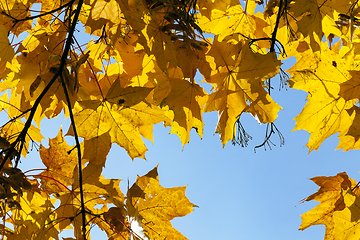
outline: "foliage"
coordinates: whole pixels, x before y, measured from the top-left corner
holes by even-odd
[[[309,151],[317,150],[324,140],[334,134],[339,133],[339,150],[359,149],[359,65],[360,32],[358,28],[360,4],[354,0],[269,0],[266,4],[261,0],[116,0],[74,0],[66,1],[44,0],[0,0],[0,88],[2,93],[0,106],[10,119],[0,129],[1,162],[0,191],[2,224],[0,233],[7,239],[58,239],[62,230],[73,228],[75,239],[89,239],[89,225],[96,225],[112,239],[187,239],[171,226],[171,219],[189,214],[195,206],[185,196],[185,187],[167,188],[160,187],[156,168],[136,180],[124,196],[119,187],[120,179],[105,179],[101,174],[113,142],[126,150],[131,158],[145,158],[146,148],[142,138],[152,140],[153,125],[159,123],[171,128],[170,132],[178,135],[183,145],[187,144],[192,128],[202,137],[203,125],[202,112],[218,111],[219,115],[216,131],[223,145],[230,141],[245,146],[250,138],[240,120],[242,114],[249,113],[260,123],[268,124],[265,141],[256,147],[271,147],[273,134],[278,134],[282,145],[283,137],[274,122],[281,107],[271,98],[272,78],[279,75],[282,84],[308,92],[307,102],[302,111],[296,118],[295,130],[303,129],[311,134],[307,145]],[[350,239],[358,233],[359,211],[358,207],[359,195],[358,185],[343,172],[334,177],[317,177],[312,179],[321,189],[304,200],[320,201],[319,205],[302,216],[301,230],[313,225],[322,224],[326,226],[325,239]],[[49,140],[49,148],[40,147],[40,156],[46,168],[39,174],[24,173],[17,167],[21,156],[25,157],[31,144],[40,143],[43,138],[40,129],[41,119],[56,117],[63,111],[72,124],[66,135],[74,136],[76,144],[72,147],[66,143],[61,129],[55,138]],[[202,80],[213,87],[208,94],[195,80],[196,73],[200,73]],[[291,57],[296,57],[296,63],[286,72],[281,68],[282,62]],[[77,34],[79,26],[83,26],[88,37],[85,43]],[[56,208],[55,201],[61,202]]]

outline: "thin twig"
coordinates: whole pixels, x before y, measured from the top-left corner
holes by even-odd
[[[27,109],[27,110],[23,112],[17,116],[13,118],[12,118],[9,120],[4,124],[0,127],[1,128],[2,128],[7,125],[7,124],[16,120],[16,119],[20,118],[30,111],[32,109]]]
[[[12,19],[13,23],[13,24],[11,28],[12,30],[16,24],[20,22],[25,21],[31,20],[44,16],[51,14],[69,6],[71,6],[74,2],[76,0],[72,0],[67,3],[59,7],[48,12],[43,13],[38,15],[28,17],[21,19],[17,19],[12,16],[11,15],[4,12],[2,13],[6,16]]]

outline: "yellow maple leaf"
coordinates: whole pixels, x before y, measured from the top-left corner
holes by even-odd
[[[106,97],[106,101],[96,100],[79,101],[75,106],[75,122],[79,136],[87,140],[101,136],[103,134],[108,133],[111,143],[115,142],[126,150],[131,158],[140,157],[145,159],[145,153],[147,149],[144,144],[141,135],[148,139],[152,139],[152,125],[163,121],[167,122],[171,121],[167,116],[165,111],[157,107],[148,104],[143,101],[152,89],[151,88],[133,87],[121,88],[120,81],[116,80],[113,84]],[[68,134],[72,135],[72,129],[69,129]],[[149,127],[151,131],[143,131]],[[87,143],[95,143],[95,140]],[[108,141],[103,139],[101,141]]]
[[[107,155],[110,150],[111,146],[111,137],[110,137],[108,132],[107,132],[96,137],[95,137],[88,140],[84,140],[84,148],[85,150],[83,155],[83,159],[87,159],[90,162],[96,165],[98,165],[105,166],[106,158]]]
[[[53,239],[58,237],[59,232],[55,222],[56,222],[57,216],[54,210],[54,206],[55,200],[50,198],[49,195],[36,186],[39,184],[35,181],[33,181],[31,188],[30,188],[23,192],[22,197],[18,196],[16,199],[20,207],[11,209],[12,215],[12,219],[8,223],[14,225],[14,233],[17,233],[9,236],[8,239],[20,240],[23,239]]]
[[[210,19],[214,16],[211,14],[216,14],[216,11],[226,12],[227,8],[239,4],[239,1],[233,0],[216,0],[212,1],[199,1],[197,4],[199,5],[199,9],[202,15],[206,16],[209,20]]]
[[[150,239],[156,240],[159,239],[186,239],[182,234],[172,227],[170,221],[176,217],[181,217],[191,213],[196,205],[192,204],[185,195],[185,191],[186,187],[165,188],[159,185],[158,172],[156,167],[145,175],[137,178],[136,182],[128,191],[128,201],[137,211],[140,216],[145,235]]]
[[[120,7],[120,1],[113,0],[109,1],[98,0],[96,1],[88,1],[83,4],[81,13],[79,17],[79,21],[83,23],[85,27],[85,32],[97,36],[106,36],[106,38],[115,43],[117,40],[127,34],[129,29],[126,27],[127,23],[124,17],[123,11]]]
[[[253,37],[253,33],[255,30],[256,25],[255,20],[252,16],[243,11],[243,9],[239,2],[237,4],[221,10],[214,7],[214,8],[208,3],[200,9],[200,14],[198,14],[198,24],[203,31],[211,33],[216,35],[219,39],[219,41],[222,41],[224,37],[235,33],[239,33],[248,37]],[[210,7],[212,8],[210,17],[208,12]]]
[[[148,62],[150,61],[149,56],[145,55],[144,51],[141,47],[137,46],[137,41],[139,37],[136,34],[129,34],[125,36],[123,40],[119,40],[115,42],[114,47],[114,51],[112,55],[116,60],[117,62],[122,63],[124,70],[130,79],[137,76],[141,79],[146,77],[144,76],[139,77],[142,72],[148,72],[147,67]],[[139,84],[138,86],[144,86]]]
[[[145,55],[143,62],[143,69],[141,73],[131,79],[131,84],[128,86],[142,86],[146,87],[153,88],[152,92],[148,96],[146,99],[148,102],[154,105],[160,105],[161,101],[170,93],[171,88],[169,78],[170,80],[169,73],[162,71],[157,64],[156,60],[155,60],[154,56]],[[170,68],[169,71],[171,73],[173,68]]]
[[[320,224],[325,225],[326,229],[325,235],[325,239],[336,239],[333,237],[336,230],[337,226],[335,226],[335,215],[337,211],[343,210],[346,206],[346,201],[344,201],[344,192],[353,189],[357,183],[352,179],[348,177],[347,173],[340,173],[335,176],[329,177],[315,177],[310,180],[314,181],[321,188],[315,193],[306,198],[305,201],[315,200],[321,203],[315,207],[301,216],[302,222],[299,230],[303,230],[313,225],[318,225]]]
[[[204,109],[205,112],[212,111],[219,111],[219,120],[215,131],[220,134],[220,138],[224,146],[234,135],[234,124],[243,112],[250,112],[256,118],[263,123],[269,123],[274,121],[277,117],[277,113],[281,108],[278,104],[274,102],[264,88],[264,80],[273,77],[278,73],[281,63],[279,60],[277,60],[274,53],[269,53],[265,55],[255,53],[246,45],[241,48],[240,53],[236,56],[234,60],[229,59],[230,64],[227,63],[226,58],[222,58],[223,51],[218,51],[219,58],[223,59],[223,63],[219,62],[217,65],[225,65],[220,67],[215,71],[213,71],[212,76],[205,80],[215,85],[215,90],[210,94]]]
[[[49,70],[49,69],[57,64],[63,51],[64,39],[66,39],[66,28],[59,19],[55,19],[53,24],[45,27],[37,23],[29,32],[29,34],[22,42],[17,52],[22,52],[23,59],[23,64],[28,63],[34,63],[38,65],[37,69],[39,69],[38,74]]]
[[[202,120],[202,109],[207,99],[207,95],[205,91],[198,85],[194,81],[190,82],[184,79],[183,78],[182,73],[180,69],[176,69],[168,73],[171,75],[170,81],[171,87],[171,91],[167,97],[163,100],[162,105],[167,106],[174,111],[174,119],[171,125],[171,133],[175,133],[179,136],[182,143],[184,145],[189,142],[190,132],[191,128],[195,128],[200,137],[202,137],[203,127],[204,124]]]
[[[292,13],[294,17],[298,19],[296,23],[297,23],[298,31],[302,33],[304,37],[310,37],[310,45],[314,51],[319,50],[319,45],[318,41],[322,38],[322,16],[316,0],[307,0],[300,2],[295,2],[291,7]],[[317,37],[313,36],[316,35]]]
[[[99,214],[103,213],[107,208],[94,208],[95,206],[100,205],[107,206],[107,204],[123,204],[125,198],[122,192],[121,192],[119,184],[121,180],[119,179],[107,179],[101,175],[102,169],[102,165],[95,165],[89,162],[86,167],[82,169],[83,173],[82,183],[83,185],[84,197],[86,200],[86,207],[94,213]],[[78,177],[78,168],[74,173],[72,190],[75,194],[79,194],[79,181],[77,181]]]
[[[333,214],[334,224],[333,239],[340,240],[354,240],[359,238],[358,236],[360,232],[360,200],[359,195],[354,193],[351,188],[346,191],[343,191],[342,196],[343,194],[345,208],[341,211],[335,211]]]
[[[347,101],[339,96],[340,84],[347,81],[351,77],[348,70],[352,68],[352,58],[347,56],[349,52],[341,51],[338,54],[327,48],[326,43],[321,43],[321,55],[313,54],[310,52],[305,52],[303,56],[288,72],[293,76],[289,81],[291,87],[309,92],[307,99],[308,101],[300,114],[295,118],[296,122],[295,130],[303,129],[307,131],[311,134],[308,144],[309,151],[317,150],[322,142],[328,137],[344,128],[349,128],[353,121],[353,117],[346,111],[354,106],[356,100],[351,100]]]
[[[6,28],[1,24],[0,25],[0,63],[6,61],[10,62],[12,59],[14,55],[14,50],[10,44],[9,42],[8,35]]]
[[[342,34],[337,24],[338,16],[339,12],[343,14],[348,13],[352,6],[352,1],[344,1],[340,0],[328,1],[321,2],[314,0],[306,0],[304,1],[296,1],[292,3],[288,3],[287,9],[288,10],[284,13],[289,15],[288,18],[292,18],[296,19],[296,27],[295,31],[300,32],[304,38],[308,39],[309,44],[313,51],[319,51],[321,48],[321,40],[325,34],[326,39],[330,34],[334,34],[336,36],[341,36]],[[350,38],[350,33],[347,37],[343,35],[348,41]]]
[[[200,43],[191,42],[189,43],[181,41],[178,40],[173,43],[177,50],[176,54],[177,60],[179,67],[182,71],[185,78],[195,79],[194,78],[197,70],[205,61],[205,54],[207,51],[207,45],[209,45],[205,42],[198,42]],[[194,48],[191,44],[198,47],[199,48]]]

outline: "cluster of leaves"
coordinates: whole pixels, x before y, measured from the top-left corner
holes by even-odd
[[[131,158],[145,158],[146,147],[142,138],[152,140],[153,125],[159,123],[172,128],[170,132],[178,135],[183,145],[189,142],[191,128],[202,137],[204,112],[217,111],[219,115],[216,131],[223,145],[231,141],[245,146],[250,138],[239,120],[243,113],[249,113],[260,123],[268,124],[268,130],[262,146],[269,144],[272,134],[278,132],[281,142],[283,137],[274,123],[281,108],[270,96],[271,78],[287,76],[280,66],[287,57],[294,57],[298,60],[287,72],[292,76],[288,81],[290,87],[308,92],[307,103],[296,119],[296,130],[303,129],[311,134],[307,146],[310,151],[318,149],[323,140],[339,132],[339,148],[347,150],[360,148],[358,125],[360,121],[358,104],[360,80],[359,67],[360,32],[357,26],[360,6],[357,0],[269,0],[265,6],[262,0],[213,0],[75,0],[66,1],[44,0],[0,0],[0,91],[4,92],[0,100],[0,106],[10,120],[1,127],[1,191],[3,224],[1,233],[9,239],[58,239],[58,234],[65,229],[73,227],[75,238],[89,238],[88,225],[97,225],[112,239],[186,239],[170,225],[170,219],[190,213],[194,206],[185,196],[185,188],[164,189],[159,185],[156,168],[137,180],[124,197],[119,188],[119,180],[105,179],[100,175],[113,142],[126,150]],[[42,118],[54,118],[63,111],[72,124],[66,135],[74,136],[76,144],[73,148],[67,145],[61,130],[56,138],[50,139],[49,148],[40,147],[40,155],[46,168],[42,173],[30,175],[22,173],[17,167],[21,155],[25,157],[32,142],[40,143],[43,138],[39,127]],[[324,178],[314,179],[323,188],[306,200],[320,200],[334,208],[317,216],[317,221],[304,220],[302,230],[312,224],[327,224],[327,217],[341,211],[357,211],[353,204],[359,199],[355,185],[343,173],[335,177],[344,179],[336,189],[336,199],[329,193],[333,187],[323,187]],[[82,24],[90,40],[81,45],[76,37],[76,24]],[[213,87],[209,95],[194,79],[197,72]],[[144,232],[135,233],[132,229],[132,223],[140,225]],[[265,8],[262,12],[254,11],[259,4]],[[57,199],[61,205],[55,207]]]

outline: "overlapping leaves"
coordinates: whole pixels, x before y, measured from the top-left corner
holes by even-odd
[[[216,131],[224,145],[236,135],[235,125],[243,113],[250,113],[259,123],[274,123],[281,108],[270,96],[272,87],[269,80],[281,72],[281,60],[294,55],[298,60],[288,72],[291,74],[290,87],[308,92],[307,104],[296,118],[295,130],[303,129],[311,134],[307,146],[310,151],[317,150],[325,139],[339,132],[339,148],[347,150],[360,148],[358,93],[360,82],[358,73],[359,1],[301,1],[269,0],[263,13],[256,12],[256,4],[263,1],[219,1],[194,0],[176,1],[163,0],[147,1],[104,0],[86,1],[78,8],[79,1],[48,1],[0,0],[0,89],[7,92],[0,98],[0,107],[11,119],[1,127],[1,157],[9,157],[17,165],[20,157],[42,140],[39,128],[44,117],[52,118],[64,111],[66,117],[70,116],[74,126],[68,130],[68,134],[84,140],[79,146],[70,147],[65,141],[61,131],[57,137],[49,141],[49,148],[40,147],[40,155],[46,168],[43,172],[34,175],[39,181],[18,201],[23,210],[15,222],[20,237],[31,239],[47,239],[72,226],[77,238],[81,238],[81,193],[77,179],[79,167],[84,172],[83,183],[87,221],[98,225],[113,239],[148,237],[152,239],[185,239],[169,224],[172,217],[190,214],[193,206],[184,195],[185,188],[166,189],[159,186],[156,169],[139,178],[128,192],[126,201],[119,188],[119,180],[105,179],[100,175],[113,142],[127,151],[131,159],[138,157],[145,159],[146,147],[142,138],[152,140],[153,125],[160,123],[171,127],[170,132],[178,135],[183,145],[189,142],[191,129],[195,129],[201,138],[204,126],[202,112],[217,111],[219,115]],[[319,208],[303,216],[302,230],[313,224],[326,224],[328,237],[334,235],[347,239],[347,231],[338,226],[342,224],[349,229],[354,229],[358,219],[349,219],[349,212],[356,215],[357,198],[352,181],[341,173],[334,178],[314,178],[322,190],[306,200],[320,200]],[[80,13],[79,19],[92,39],[83,44],[79,38],[68,39],[68,32],[71,27],[75,12]],[[194,79],[198,72],[203,80],[213,86],[208,94],[200,83]],[[140,234],[132,230],[132,223],[140,225]],[[70,43],[69,54],[63,58],[66,43]],[[54,210],[53,199],[60,199],[60,206]],[[22,40],[17,39],[22,33],[27,34]],[[108,209],[109,203],[117,206]],[[82,166],[78,166],[79,159],[83,161]],[[10,239],[10,232],[5,234]]]

